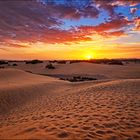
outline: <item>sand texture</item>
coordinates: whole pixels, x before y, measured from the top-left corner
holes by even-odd
[[[45,139],[52,140],[58,139],[75,140],[73,139],[92,140],[140,140],[140,73],[139,68],[131,70],[130,69],[120,68],[122,66],[110,66],[111,68],[105,69],[103,73],[100,73],[101,69],[100,67],[106,67],[108,66],[101,65],[95,66],[97,64],[93,64],[95,69],[92,71],[90,68],[80,74],[86,73],[96,75],[102,75],[105,77],[95,81],[73,83],[46,76],[33,74],[25,71],[13,68],[8,68],[0,69],[0,139]],[[60,71],[61,68],[49,73],[64,74],[63,70]],[[115,74],[107,72],[107,69],[114,69],[119,69]],[[75,74],[74,69],[68,74]],[[79,65],[91,65],[91,64],[79,64],[77,67],[78,70]],[[65,73],[69,73],[67,69]],[[23,66],[18,66],[22,69]],[[120,69],[123,69],[120,76],[121,71]],[[70,65],[66,68],[69,69]]]

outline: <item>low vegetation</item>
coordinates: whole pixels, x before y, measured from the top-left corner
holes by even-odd
[[[95,78],[91,77],[87,77],[77,76],[73,76],[75,77],[67,78],[59,78],[62,80],[66,80],[72,82],[76,82],[87,81],[98,80]]]
[[[50,69],[55,69],[55,68],[51,63],[45,66],[47,67],[45,68]]]
[[[35,59],[37,60],[25,61],[26,64],[34,64],[43,63],[43,61],[39,60]]]
[[[15,62],[13,65],[14,66],[18,66]]]
[[[0,69],[6,68],[4,66],[0,66]]]
[[[123,65],[123,61],[122,60],[112,59],[96,59],[92,60],[72,60],[71,59],[70,64],[75,63],[82,62],[86,62],[98,64],[103,64],[116,65]]]
[[[74,63],[85,62],[97,64],[101,64],[114,65],[122,65],[130,63],[140,63],[140,59],[92,59],[90,60],[54,60],[49,62],[51,63],[66,64],[70,64]]]
[[[110,65],[123,65],[123,62],[118,60],[113,60],[107,63]]]
[[[8,62],[6,61],[0,60],[0,65],[8,64]]]

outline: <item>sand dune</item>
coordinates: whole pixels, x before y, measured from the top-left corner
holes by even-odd
[[[1,69],[0,74],[0,139],[7,139],[11,138],[16,139],[32,139],[36,138],[41,139],[85,139],[90,140],[95,139],[102,140],[100,139],[111,140],[122,140],[126,139],[129,140],[136,139],[136,140],[140,139],[140,79],[128,79],[106,80],[102,80],[87,82],[72,83],[45,76],[37,75],[25,72],[21,70],[13,69]]]
[[[0,71],[0,102],[0,114],[2,114],[4,112],[10,111],[14,106],[17,107],[22,104],[23,104],[29,100],[33,100],[35,97],[39,98],[45,92],[47,95],[46,91],[47,89],[47,92],[51,92],[51,90],[57,89],[60,85],[64,85],[66,84],[62,81],[49,77],[46,76],[46,77],[38,75],[28,73],[21,70],[13,69],[4,69]]]

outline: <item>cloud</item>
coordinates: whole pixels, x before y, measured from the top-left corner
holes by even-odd
[[[109,12],[109,14],[112,18],[116,18],[120,15],[119,14],[115,12],[115,8],[117,8],[119,6],[125,6],[123,5],[127,6],[125,5],[130,6],[135,6],[139,4],[140,4],[140,0],[107,0],[107,2],[106,2],[103,0],[93,0],[93,1],[97,6],[98,4],[98,7],[103,9]],[[132,14],[136,14],[135,13],[137,9],[136,8],[132,8],[130,9]]]
[[[98,16],[99,13],[95,6],[89,4],[85,6],[87,7],[81,8],[77,8],[73,6],[68,5],[51,3],[43,4],[41,2],[33,1],[27,1],[24,0],[20,1],[0,1],[0,16],[3,20],[0,20],[0,40],[4,42],[8,42],[8,40],[15,40],[27,42],[32,42],[43,41],[49,43],[56,43],[73,42],[85,40],[89,40],[90,38],[86,36],[71,29],[72,30],[63,30],[58,27],[62,24],[63,24],[61,20],[59,19],[78,19],[82,17],[90,17],[94,18]]]
[[[0,48],[3,48],[1,47],[6,46],[4,49],[8,50],[5,48],[9,47],[16,48],[29,48],[31,46],[28,44],[29,45],[25,44],[21,43],[23,42],[13,43],[15,42],[11,42],[7,41],[9,42],[0,42]]]
[[[69,19],[79,19],[81,16],[80,12],[74,7],[73,7],[69,5],[61,5],[63,4],[58,5],[52,2],[50,2],[45,5],[45,6],[48,11],[50,15],[50,16],[62,18]]]
[[[134,6],[140,3],[140,0],[116,0],[118,1],[114,1],[113,4],[118,5],[127,5]],[[112,1],[113,1],[114,0],[112,0]]]
[[[21,1],[0,1],[0,15],[1,19],[0,22],[0,41],[3,42],[12,47],[26,47],[23,45],[18,44],[14,44],[8,43],[13,40],[19,42],[29,42],[33,43],[38,42],[43,42],[52,44],[59,43],[77,43],[81,41],[88,41],[92,40],[92,35],[97,34],[107,37],[125,35],[125,29],[129,27],[133,22],[126,19],[126,18],[116,13],[114,9],[121,4],[127,4],[126,0],[118,1],[114,0],[110,0],[106,3],[102,0],[98,0],[76,1],[67,1],[64,3],[60,3],[54,1],[48,2],[43,1],[45,0],[29,1],[23,0]],[[77,20],[77,23],[80,18],[98,18],[101,9],[105,9],[109,12],[110,18],[109,20],[96,26],[86,26],[74,27],[70,29],[66,30],[62,29],[60,25],[63,25],[63,19]],[[139,0],[128,0],[129,4],[135,4],[139,2]],[[139,28],[139,19],[135,20],[137,31]],[[135,9],[131,9],[131,13],[135,13]]]
[[[134,30],[140,31],[140,17],[138,17],[134,19],[135,25]]]
[[[108,32],[105,32],[104,36],[108,37],[112,36],[110,37],[117,37],[127,35],[123,30],[118,31]]]
[[[43,5],[36,3],[38,2],[32,1],[0,1],[0,18],[1,16],[0,25],[0,38],[1,40],[14,39],[19,38],[23,36],[26,36],[30,38],[33,32],[36,33],[40,30],[46,27],[48,28],[53,26],[57,26],[61,24],[61,22],[55,18],[49,16],[49,15],[46,9]]]
[[[138,9],[139,8],[131,8],[130,11],[132,14],[133,16],[135,14]]]
[[[65,19],[80,19],[82,17],[86,17],[97,18],[99,15],[99,10],[96,8],[97,7],[92,4],[94,3],[87,2],[87,4],[83,6],[81,4],[80,6],[75,3],[71,1],[67,1],[67,3],[61,4],[57,4],[53,2],[50,2],[46,3],[45,8],[46,6],[46,8],[49,12],[51,16],[57,17]]]
[[[113,0],[109,0],[106,2],[102,0],[93,0],[93,1],[98,7],[107,11],[108,11],[111,17],[115,16],[115,18],[117,14],[115,13],[114,8],[118,5],[113,5],[111,4],[115,1]]]
[[[114,19],[114,20],[103,23],[99,24],[101,25],[93,26],[81,26],[80,25],[79,30],[81,30],[86,33],[88,32],[92,33],[96,33],[103,36],[107,37],[108,35],[108,37],[117,36],[126,35],[125,30],[125,28],[132,24],[133,23],[132,21],[128,21],[128,20],[124,18],[119,18],[121,19]]]

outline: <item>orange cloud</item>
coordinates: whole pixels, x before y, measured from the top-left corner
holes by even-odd
[[[124,18],[119,18],[121,19],[115,19],[111,21],[104,23],[101,24],[97,26],[81,26],[80,25],[79,30],[81,30],[86,33],[89,32],[94,34],[95,33],[96,33],[103,36],[109,37],[113,36],[117,36],[126,35],[125,30],[121,28],[126,27],[127,27],[133,23],[134,22],[128,21],[128,20]]]
[[[136,30],[140,31],[140,17],[134,19],[135,25],[135,29],[133,30]]]

